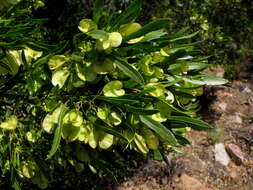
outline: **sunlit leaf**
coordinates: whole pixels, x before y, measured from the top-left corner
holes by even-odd
[[[146,126],[154,131],[160,136],[162,137],[164,141],[170,145],[175,146],[177,145],[177,141],[175,137],[172,132],[159,122],[156,121],[147,116],[139,115],[141,116],[139,116],[142,123],[146,125]]]
[[[125,92],[122,88],[123,86],[121,82],[119,81],[112,81],[108,83],[104,86],[103,91],[104,95],[108,97],[116,97],[121,96],[125,94]]]

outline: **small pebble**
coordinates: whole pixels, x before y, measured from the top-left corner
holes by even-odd
[[[235,114],[236,115],[231,115],[229,118],[230,122],[238,124],[242,124],[242,119],[239,115]]]
[[[229,164],[230,160],[230,158],[225,149],[225,148],[224,144],[220,143],[219,144],[215,144],[214,147],[213,152],[214,150],[215,156],[215,160],[219,163],[224,166],[227,166]]]
[[[244,93],[251,93],[253,91],[247,86],[242,86],[244,87],[240,87],[240,90]]]
[[[235,163],[239,165],[242,164],[245,158],[244,159],[244,154],[240,148],[240,147],[234,144],[228,144],[226,147],[227,152],[228,152],[232,159],[233,161],[234,159]]]
[[[223,102],[224,103],[221,103],[217,106],[221,109],[219,110],[225,111],[227,107],[227,104]]]

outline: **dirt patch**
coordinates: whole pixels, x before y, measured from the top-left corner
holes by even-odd
[[[191,190],[253,190],[253,81],[252,75],[247,74],[239,80],[232,81],[232,87],[208,87],[200,114],[203,120],[213,125],[218,131],[214,133],[209,133],[192,130],[186,137],[193,143],[183,148],[187,153],[186,155],[179,155],[173,159],[169,165],[150,160],[146,165],[136,171],[133,175],[111,189],[116,190]],[[227,166],[222,165],[215,159],[214,152],[214,144],[222,143],[225,147],[231,143],[237,146],[243,154],[244,158],[243,162],[239,164],[231,160]]]

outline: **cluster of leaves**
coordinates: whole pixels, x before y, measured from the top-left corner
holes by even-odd
[[[72,40],[55,45],[47,45],[38,41],[38,25],[43,24],[46,20],[25,18],[25,13],[20,10],[19,3],[0,19],[1,26],[0,45],[1,49],[0,70],[0,102],[1,106],[0,115],[0,175],[0,187],[10,183],[14,189],[19,189],[27,183],[34,183],[40,188],[44,189],[57,180],[54,175],[57,170],[62,176],[65,171],[81,173],[87,169],[101,176],[112,172],[112,160],[120,158],[119,154],[129,154],[132,150],[144,155],[149,155],[158,160],[163,160],[164,155],[168,152],[180,152],[179,147],[190,142],[183,135],[192,128],[199,130],[208,130],[213,127],[195,117],[199,106],[197,99],[203,92],[203,85],[214,85],[227,84],[226,80],[201,73],[208,65],[206,61],[194,47],[196,43],[184,43],[188,39],[194,37],[197,33],[187,34],[185,28],[169,36],[162,27],[170,21],[166,18],[158,19],[143,26],[135,21],[141,9],[142,1],[136,0],[122,13],[116,12],[108,16],[103,16],[103,0],[97,0],[94,5],[92,19],[82,19],[77,27],[80,33],[74,35]]]
[[[206,55],[210,56],[209,59],[210,63],[219,64],[224,65],[228,77],[235,77],[237,67],[244,69],[248,69],[252,60],[252,53],[253,45],[252,47],[253,19],[253,5],[251,0],[214,0],[210,1],[198,0],[151,0],[145,2],[142,15],[141,16],[141,22],[145,22],[155,18],[166,17],[171,18],[171,21],[168,25],[168,31],[173,31],[178,28],[189,27],[191,31],[200,31],[198,35],[194,40],[202,40],[203,42],[199,47]],[[124,1],[119,0],[120,3]],[[225,66],[228,64],[232,66]]]

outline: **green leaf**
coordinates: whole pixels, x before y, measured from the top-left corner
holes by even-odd
[[[161,161],[163,161],[164,160],[162,155],[160,151],[158,150],[154,150],[153,152],[153,156],[154,160]]]
[[[147,33],[163,28],[166,23],[169,23],[167,22],[171,19],[165,18],[161,19],[158,19],[144,26],[136,32],[133,33],[127,36],[122,40],[127,41],[128,41],[132,39],[140,37],[147,34]]]
[[[134,2],[129,5],[123,13],[116,19],[115,20],[111,25],[112,26],[112,30],[117,30],[121,25],[133,22],[137,17],[139,15],[140,9],[141,11],[142,0],[135,0]]]
[[[128,141],[120,131],[116,129],[109,127],[107,127],[95,124],[97,127],[105,132],[110,134],[114,136],[125,140]]]
[[[96,0],[95,3],[93,10],[93,19],[98,25],[99,21],[100,17],[101,17],[102,11],[104,4],[104,0]]]
[[[58,120],[58,125],[55,131],[55,133],[52,146],[50,151],[48,155],[47,154],[47,159],[53,158],[52,157],[57,151],[59,147],[62,133],[63,121],[63,119],[66,113],[67,109],[65,105],[63,103],[61,106],[60,114]]]
[[[43,43],[33,40],[29,39],[29,40],[26,44],[28,47],[34,50],[39,51],[43,51],[56,52],[58,51],[64,47],[65,47],[66,43],[65,41],[64,43],[57,45],[50,45]]]
[[[184,116],[171,116],[167,118],[169,119],[167,120],[174,121],[179,121],[185,123],[190,124],[190,127],[194,129],[201,130],[209,130],[213,129],[213,127],[207,123],[198,119],[196,119]]]
[[[171,39],[170,42],[173,42],[186,39],[189,39],[195,36],[200,32],[198,31],[194,32],[194,33],[182,36]]]
[[[188,54],[187,51],[184,50],[184,49],[181,49],[177,50],[177,51],[173,53],[168,56],[167,55],[161,63],[161,65],[165,64],[166,65],[172,64],[173,63],[178,59],[187,55]]]
[[[204,85],[223,85],[229,83],[229,81],[225,79],[217,77],[212,75],[204,74],[199,74],[201,75],[196,75],[193,77],[192,78],[188,77],[183,77],[182,79],[193,84]]]
[[[96,99],[102,100],[109,103],[116,105],[132,104],[136,104],[140,102],[139,101],[130,99],[128,98],[124,98],[123,96],[119,97],[111,97],[99,96],[95,96]]]
[[[95,39],[98,39],[107,40],[109,37],[108,33],[102,30],[93,30],[86,33],[86,34],[90,36]]]
[[[16,190],[21,190],[21,188],[16,178],[15,177],[14,182],[12,185],[12,189],[13,188]]]
[[[37,60],[35,60],[37,61],[33,63],[33,67],[36,67],[44,64],[48,62],[48,61],[52,55],[53,54],[49,54],[45,56],[40,58]]]
[[[176,134],[175,135],[175,136],[179,144],[183,146],[189,144],[191,144],[190,141],[189,141],[184,137],[180,135]]]
[[[160,123],[154,120],[147,116],[141,115],[139,117],[142,123],[143,123],[148,127],[154,131],[162,137],[165,141],[167,143],[170,145],[175,146],[177,145],[177,141],[175,137],[172,132],[163,125]]]
[[[167,105],[169,109],[171,109],[173,113],[183,115],[189,115],[187,113],[182,111],[179,109],[175,107],[170,103],[166,102],[168,101],[162,100],[160,98],[160,101]]]
[[[136,82],[142,85],[146,84],[145,83],[143,76],[133,67],[126,61],[117,57],[116,56],[116,60],[114,62],[118,68],[124,72],[124,74],[125,74]]]
[[[145,115],[150,115],[155,114],[159,112],[159,110],[152,109],[154,110],[148,109],[140,108],[132,106],[126,105],[124,105],[124,107],[127,111],[138,114]]]
[[[188,67],[189,65],[188,70],[191,71],[201,71],[207,68],[208,68],[208,64],[203,63],[199,62],[190,62],[189,64],[188,62]]]
[[[145,35],[144,38],[139,42],[148,42],[153,40],[156,39],[160,38],[162,36],[167,34],[167,32],[164,32],[160,30],[156,30],[158,31],[153,31]]]

